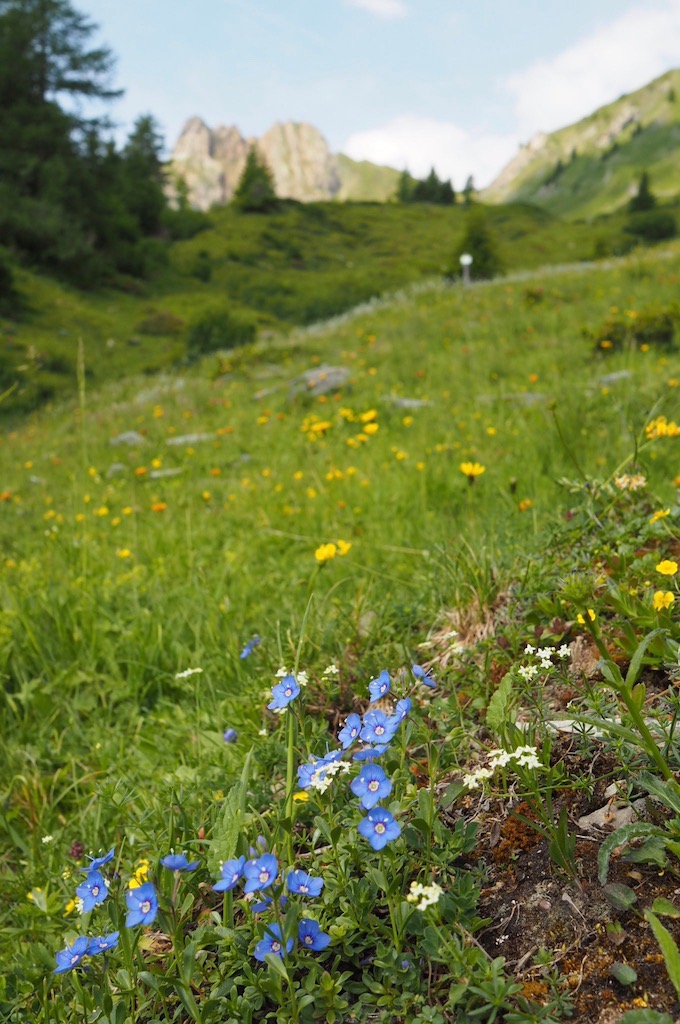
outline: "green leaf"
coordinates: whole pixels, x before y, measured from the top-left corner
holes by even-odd
[[[680,910],[670,901],[663,897],[657,897],[654,901],[651,908],[654,913],[663,916],[667,916],[673,918],[680,918]]]
[[[622,858],[627,863],[639,863],[654,864],[660,868],[664,868],[668,861],[664,839],[658,836],[652,836],[643,843],[639,848],[633,849]]]
[[[626,686],[632,688],[637,679],[642,666],[642,661],[646,650],[649,644],[652,640],[667,631],[660,628],[652,631],[644,637],[638,646],[632,658],[626,675],[625,682]]]
[[[453,804],[466,790],[466,788],[461,781],[453,781],[448,785],[441,798],[441,805],[443,808],[447,808]]]
[[[680,952],[675,941],[670,933],[649,908],[644,912],[644,917],[649,923],[663,955],[668,975],[680,998]]]
[[[618,962],[611,964],[609,972],[621,985],[630,985],[637,981],[638,976],[636,971],[628,965]]]
[[[289,981],[289,977],[287,969],[282,959],[277,954],[271,953],[265,953],[265,960],[271,970],[281,978],[287,982]]]
[[[617,847],[627,845],[633,839],[647,835],[658,835],[663,836],[663,830],[650,823],[633,823],[623,826],[607,837],[600,848],[598,855],[598,876],[601,886],[606,883],[611,854]]]
[[[631,887],[619,883],[611,883],[604,887],[603,894],[608,903],[616,909],[624,911],[630,909],[637,900],[637,896]]]
[[[511,702],[513,682],[509,672],[503,678],[489,701],[486,717],[487,726],[499,735],[504,725],[513,719],[511,712]]]
[[[648,772],[641,772],[636,779],[647,791],[650,795],[656,798],[678,814],[680,814],[680,786],[673,780],[663,780]]]
[[[637,1009],[627,1011],[619,1019],[618,1024],[674,1024],[673,1017],[667,1013],[663,1013],[650,1009]]]
[[[212,836],[207,855],[207,864],[210,871],[213,875],[219,875],[221,870],[221,864],[225,861],[233,858],[236,851],[237,843],[243,817],[242,805],[243,797],[243,783],[239,782],[232,786],[225,799],[222,812],[214,827]]]

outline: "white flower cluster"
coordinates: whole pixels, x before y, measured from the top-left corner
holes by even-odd
[[[528,744],[517,748],[513,751],[508,751],[498,748],[493,749],[488,752],[488,766],[479,768],[475,772],[465,775],[462,780],[465,787],[469,790],[479,788],[484,781],[492,777],[497,768],[512,765],[533,769],[542,769],[543,765],[538,756],[536,748]]]
[[[324,671],[323,674],[324,677],[334,677],[339,674],[339,670],[337,665],[331,662]]]
[[[527,656],[534,656],[536,660],[535,663],[522,666],[518,669],[518,674],[527,682],[534,678],[541,670],[545,671],[551,669],[554,665],[552,658],[556,655],[561,661],[569,658],[571,653],[568,645],[563,644],[558,648],[549,645],[536,648],[530,643],[526,645],[524,652]]]
[[[203,669],[199,667],[195,668],[189,668],[181,672],[176,673],[175,678],[178,679],[183,679],[188,678],[196,674],[201,674],[203,671]]]
[[[641,474],[627,475],[629,474],[622,474],[614,478],[614,483],[618,490],[636,491],[645,487],[647,482],[646,478]]]
[[[289,671],[285,666],[281,666],[275,673],[275,677],[282,679],[291,674],[295,678],[296,682],[301,688],[308,684],[308,673],[303,670],[299,670],[296,675],[292,670]],[[266,695],[270,696],[269,691],[265,691]],[[286,710],[285,709],[277,709],[279,710]]]
[[[421,883],[413,881],[410,886],[410,891],[406,897],[407,902],[417,903],[416,910],[423,911],[428,907],[436,904],[443,893],[443,889],[438,884],[434,883],[424,887]]]
[[[323,794],[330,786],[333,778],[337,773],[346,774],[350,771],[350,764],[345,761],[338,760],[329,763],[325,763],[312,773],[310,780],[310,786]]]

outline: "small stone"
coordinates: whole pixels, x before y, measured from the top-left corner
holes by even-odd
[[[187,446],[215,439],[215,434],[205,433],[193,433],[191,434],[182,435],[166,439],[166,444],[169,446]]]
[[[137,432],[133,430],[129,430],[122,433],[113,438],[110,439],[110,444],[114,446],[122,445],[135,446],[142,445],[147,443],[145,438]]]

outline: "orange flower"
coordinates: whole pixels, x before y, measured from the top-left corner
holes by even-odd
[[[160,501],[156,501],[151,506],[151,511],[158,513],[165,511],[167,508],[167,503]]]

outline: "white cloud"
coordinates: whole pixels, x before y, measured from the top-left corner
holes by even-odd
[[[401,169],[407,168],[415,177],[424,177],[434,165],[439,177],[452,178],[455,188],[462,188],[468,175],[473,174],[477,186],[487,185],[505,162],[513,155],[519,140],[516,134],[471,133],[452,122],[444,122],[431,119],[406,116],[394,119],[385,126],[351,135],[343,148],[343,152],[354,159],[367,160]]]
[[[507,78],[503,84],[514,100],[517,130],[525,137],[539,130],[551,131],[583,118],[600,106],[614,100],[622,93],[635,90],[680,63],[680,0],[667,0],[656,4],[639,4],[550,60],[544,59]]]
[[[342,150],[351,157],[408,169],[416,176],[423,177],[433,165],[440,177],[451,178],[458,189],[471,172],[480,188],[489,184],[515,152],[520,141],[526,141],[539,130],[550,132],[582,118],[625,92],[633,91],[669,69],[680,65],[680,0],[657,0],[655,4],[640,3],[551,59],[542,59],[500,81],[500,89],[511,99],[512,109],[506,132],[470,132],[454,123],[408,115],[399,117],[382,126],[351,135]],[[345,0],[358,6],[391,5],[397,0]]]
[[[408,6],[401,0],[345,0],[345,3],[351,6],[362,9],[379,17],[391,19],[404,17],[408,12]]]

